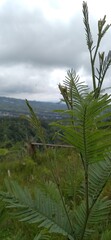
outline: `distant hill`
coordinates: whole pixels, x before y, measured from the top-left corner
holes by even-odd
[[[22,114],[27,114],[29,113],[28,108],[26,104],[25,100],[12,98],[4,97],[0,97],[0,117],[5,116],[17,117],[21,115]],[[33,101],[29,101],[30,105],[32,106],[34,110],[39,116],[40,117],[45,119],[54,118],[60,118],[60,114],[59,113],[55,113],[52,111],[62,109],[66,109],[66,108],[65,104],[61,103],[45,102]]]

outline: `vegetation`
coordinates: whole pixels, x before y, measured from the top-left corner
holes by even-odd
[[[36,158],[33,160],[26,157],[24,165],[24,155],[22,162],[17,161],[13,165],[8,162],[2,162],[1,167],[4,172],[5,166],[9,167],[7,173],[9,177],[5,181],[5,186],[7,190],[5,191],[3,186],[0,193],[1,201],[1,219],[6,216],[5,224],[6,227],[6,221],[10,221],[12,226],[16,224],[16,219],[20,220],[16,229],[22,228],[18,233],[13,236],[5,236],[4,239],[31,239],[35,240],[42,239],[52,239],[83,240],[88,239],[103,240],[107,240],[111,239],[111,198],[109,189],[111,178],[111,145],[110,141],[111,135],[111,113],[110,109],[111,101],[111,96],[106,93],[102,94],[102,86],[108,69],[111,64],[111,56],[110,51],[105,58],[105,53],[98,53],[99,46],[104,35],[108,30],[111,25],[106,25],[106,17],[98,21],[98,37],[96,45],[94,46],[88,18],[88,10],[87,3],[83,1],[83,13],[87,44],[90,55],[93,89],[91,92],[84,82],[80,82],[79,78],[73,70],[68,71],[67,76],[62,85],[58,85],[63,99],[67,106],[67,110],[62,110],[59,112],[68,117],[53,124],[60,130],[58,134],[62,141],[73,146],[72,150],[51,150],[46,148],[44,133],[41,123],[28,102],[26,102],[30,112],[29,122],[33,125],[37,135],[44,145],[44,153],[37,152],[38,156],[44,156],[40,162],[36,162]],[[95,68],[96,57],[99,56],[99,67]],[[7,155],[5,148],[2,155]],[[21,176],[17,177],[16,169]],[[6,215],[10,213],[10,219]],[[14,178],[20,182],[14,181]],[[15,230],[12,229],[13,235]],[[2,220],[1,225],[4,224]],[[11,233],[11,229],[8,231]]]
[[[0,97],[0,116],[3,117],[3,116],[8,117],[17,117],[21,115],[22,114],[29,114],[29,112],[25,102],[25,100],[18,99],[5,97]],[[45,121],[47,118],[49,122],[49,120],[54,120],[54,119],[59,117],[60,119],[60,115],[54,114],[53,111],[55,109],[65,109],[65,105],[61,104],[59,103],[61,102],[56,103],[50,102],[44,102],[30,101],[30,103],[34,110],[38,115],[41,118],[39,119],[44,119],[45,117]]]
[[[74,188],[76,189],[80,184],[82,180],[82,175],[80,180],[79,177],[80,171],[77,175],[78,180],[75,184],[73,181],[72,176],[80,166],[80,162],[78,165],[77,163],[79,159],[75,152],[70,149],[47,149],[47,153],[48,157],[46,157],[46,151],[36,150],[37,158],[35,162],[33,159],[27,155],[23,155],[18,159],[18,155],[15,155],[15,159],[11,159],[10,154],[4,157],[4,161],[0,162],[0,176],[1,174],[0,182],[1,190],[4,191],[5,187],[4,178],[9,181],[16,180],[23,188],[27,186],[31,193],[33,194],[33,190],[36,188],[40,188],[46,191],[48,186],[48,182],[53,183],[53,177],[52,173],[50,169],[50,160],[53,165],[53,170],[60,180],[63,191],[67,202],[72,200],[74,196]],[[12,239],[17,235],[15,234],[21,232],[22,235],[24,235],[25,239],[33,239],[36,234],[39,234],[39,230],[37,230],[37,224],[31,224],[29,229],[28,224],[22,224],[20,221],[18,224],[12,215],[8,215],[10,211],[6,212],[8,211],[2,213],[7,215],[4,216],[4,222],[1,221],[1,227],[2,231],[0,237],[0,239],[5,239],[9,238]],[[51,235],[51,239],[60,239],[60,235],[59,236]],[[64,164],[64,159],[67,159],[65,166]],[[7,221],[8,223],[8,230],[7,227]],[[53,191],[53,184],[52,189]],[[57,160],[56,158],[57,155]],[[76,165],[76,170],[75,168]]]
[[[18,117],[1,117],[0,120],[0,147],[5,148],[5,147],[9,149],[13,148],[13,146],[19,142],[23,143],[22,144],[22,146],[27,144],[31,142],[32,141],[40,141],[39,137],[29,122],[26,118],[25,115],[24,116]],[[41,122],[42,127],[44,130],[45,135],[47,140],[47,142],[53,142],[57,140],[52,139],[54,135],[55,129],[54,129],[49,126],[49,122],[47,119],[47,121],[42,119]]]

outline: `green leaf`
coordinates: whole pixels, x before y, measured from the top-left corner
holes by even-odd
[[[38,136],[40,139],[43,144],[44,142],[44,147],[45,145],[45,136],[44,131],[41,125],[41,123],[38,117],[35,113],[33,109],[29,103],[27,99],[26,102],[26,103],[29,109],[30,115],[31,116],[27,117],[25,116],[26,119],[30,122],[37,132]]]
[[[90,165],[89,168],[89,181],[88,179],[89,185],[89,196],[91,197],[92,201],[94,201],[95,202],[102,192],[109,179],[111,176],[111,153],[109,154],[107,154],[107,156],[105,160],[104,161],[100,161],[96,163]]]
[[[79,80],[79,75],[78,77],[73,69],[72,69],[68,71],[64,81],[63,80],[63,85],[59,84],[59,88],[61,93],[63,97],[62,102],[63,100],[66,104],[68,108],[68,109],[72,109],[77,106],[77,104],[79,105],[82,100],[87,93],[88,92],[88,88],[83,81],[81,84]]]
[[[11,209],[13,208],[16,210],[13,212],[13,216],[20,220],[19,221],[31,223],[38,223],[38,227],[43,227],[48,229],[50,233],[54,232],[55,233],[59,233],[63,235],[68,236],[70,240],[72,235],[73,238],[72,226],[71,228],[71,226],[67,215],[62,202],[61,199],[58,199],[58,192],[57,195],[57,200],[53,198],[52,194],[53,193],[49,193],[51,187],[51,192],[52,192],[52,186],[50,183],[48,190],[48,192],[44,191],[42,191],[39,189],[35,189],[34,193],[34,197],[33,200],[29,192],[26,188],[22,189],[16,182],[12,181],[8,181],[8,185],[10,185],[10,187],[8,187],[9,191],[8,193],[2,192],[0,194],[3,200],[6,204],[7,208]],[[70,216],[70,213],[68,209],[67,209],[69,214]],[[57,188],[56,191],[57,193]]]
[[[49,231],[47,231],[44,229],[45,230],[41,230],[40,233],[35,236],[33,240],[50,240],[51,238],[51,237],[48,232]]]
[[[88,94],[82,101],[79,101],[79,105],[75,106],[74,110],[70,110],[68,115],[73,117],[73,121],[71,125],[70,121],[69,123],[65,125],[61,124],[55,124],[62,130],[63,134],[61,136],[63,140],[64,141],[74,146],[77,150],[82,156],[84,160],[90,163],[96,162],[104,159],[104,155],[107,150],[111,145],[109,139],[110,139],[111,131],[106,125],[106,112],[104,111],[107,111],[107,117],[111,119],[111,111],[108,112],[109,105],[111,102],[111,100],[109,96],[105,95],[99,98],[100,99],[95,99],[92,92],[92,94]]]
[[[107,229],[106,231],[102,233],[101,240],[111,240],[111,230],[109,230]]]
[[[97,200],[93,206],[89,211],[89,215],[88,216],[87,221],[85,224],[86,218],[86,210],[85,201],[82,202],[76,209],[74,213],[75,231],[76,237],[78,237],[78,239],[81,239],[82,234],[84,233],[85,238],[86,238],[96,231],[97,225],[101,224],[106,221],[110,212],[111,208],[111,200],[108,200],[107,198],[104,198]],[[90,200],[90,206],[92,206],[92,202]],[[84,227],[84,225],[85,226],[85,230]],[[86,224],[86,227],[85,225]]]

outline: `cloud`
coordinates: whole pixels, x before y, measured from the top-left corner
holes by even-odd
[[[41,101],[43,100],[47,101],[48,99],[54,101],[60,98],[58,87],[59,82],[64,79],[65,71],[64,69],[53,69],[49,71],[48,70],[47,68],[42,69],[35,67],[35,68],[29,65],[23,65],[25,64],[21,65],[3,66],[0,67],[0,85],[1,83],[0,91],[0,95],[2,96],[6,96],[11,97],[11,96],[19,98],[21,97],[24,98],[28,98],[28,99]]]
[[[45,99],[57,99],[59,95],[57,88],[57,84],[64,78],[67,70],[72,67],[79,72],[82,67],[88,77],[90,72],[89,55],[87,50],[82,12],[78,12],[67,22],[58,19],[52,20],[45,17],[40,6],[30,9],[21,1],[7,1],[0,8],[0,85],[1,83],[0,95],[4,95],[18,97],[24,97],[35,98],[40,100]],[[95,19],[92,25],[95,40]],[[109,46],[109,42],[108,44],[104,44],[103,49],[107,50]],[[105,41],[107,42],[107,37]]]
[[[15,2],[9,1],[10,4],[5,4],[0,13],[0,64],[4,64],[27,63],[41,67],[46,66],[74,66],[76,67],[81,64],[84,57],[84,51],[86,51],[85,44],[85,39],[83,38],[82,21],[81,15],[78,15],[73,18],[71,22],[67,23],[62,22],[51,22],[45,19],[40,10],[41,9],[37,9],[33,12],[28,11],[28,9],[21,7]],[[76,26],[77,22],[79,24]],[[82,41],[79,40],[82,39]]]

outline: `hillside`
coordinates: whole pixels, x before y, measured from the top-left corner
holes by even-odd
[[[26,104],[25,100],[18,99],[5,97],[0,97],[0,117],[5,116],[17,117],[21,115],[22,114],[28,114],[28,108]],[[29,101],[34,110],[39,116],[41,118],[47,119],[52,118],[56,118],[56,119],[60,118],[60,114],[52,112],[55,110],[61,109],[65,109],[65,105],[61,103],[44,102],[34,101]]]

